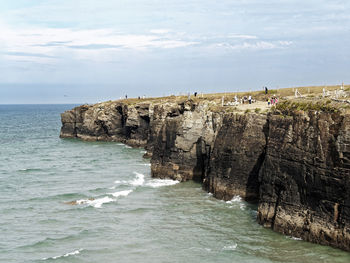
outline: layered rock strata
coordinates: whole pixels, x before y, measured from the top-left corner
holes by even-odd
[[[269,123],[268,138],[265,158],[259,174],[260,190],[258,213],[258,222],[279,232],[289,235],[300,237],[305,240],[350,250],[350,115],[342,116],[337,113],[322,113],[310,112],[306,114],[301,114],[289,116],[277,115],[270,115],[268,119]]]
[[[239,195],[249,201],[258,201],[258,222],[266,227],[285,234],[303,238],[305,240],[350,250],[350,116],[345,114],[319,112],[315,111],[283,114],[273,113],[266,114],[221,112],[211,110],[211,104],[207,102],[197,103],[190,101],[138,102],[133,104],[125,102],[110,102],[77,107],[62,114],[61,138],[75,137],[87,140],[119,141],[134,146],[144,146],[151,158],[151,171],[153,177],[174,179],[182,181],[195,180],[203,183],[203,187],[219,199],[230,200],[234,195]]]
[[[150,119],[151,105],[148,103],[142,103],[132,106],[122,103],[102,103],[94,105],[83,105],[61,114],[62,126],[60,136],[62,138],[78,138],[89,141],[118,141],[126,143],[133,146],[146,146],[150,128]]]
[[[226,114],[223,118],[221,127],[218,132],[214,145],[210,155],[210,164],[204,182],[204,188],[208,191],[214,194],[214,196],[220,199],[229,200],[235,195],[239,195],[249,201],[257,201],[259,192],[258,175],[265,157],[265,152],[267,136],[267,122],[266,115],[254,114]]]

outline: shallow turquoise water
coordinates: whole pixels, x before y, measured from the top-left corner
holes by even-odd
[[[217,200],[202,190],[200,185],[192,182],[175,184],[171,181],[162,181],[151,179],[149,161],[142,158],[143,149],[133,149],[118,143],[87,142],[71,139],[59,139],[60,120],[59,113],[74,106],[72,105],[0,105],[0,262],[319,262],[350,262],[350,253],[293,239],[263,228],[256,223],[256,206],[244,202],[236,198],[229,203]]]

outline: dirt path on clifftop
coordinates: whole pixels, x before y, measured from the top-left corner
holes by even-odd
[[[257,108],[261,109],[260,110],[260,111],[264,111],[270,108],[272,106],[268,106],[267,102],[259,101],[254,102],[256,103],[248,104],[239,104],[237,107],[238,110],[244,111],[249,110],[253,111]]]

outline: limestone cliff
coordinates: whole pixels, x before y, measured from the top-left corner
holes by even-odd
[[[144,146],[146,145],[150,129],[150,104],[146,103],[142,103],[132,106],[126,104],[109,102],[111,103],[102,103],[94,105],[83,105],[66,112],[61,115],[62,125],[60,137],[65,138],[72,138],[76,137],[85,140],[119,141],[134,146]]]
[[[238,194],[249,201],[258,201],[258,223],[284,234],[300,237],[306,240],[350,250],[350,116],[336,112],[308,111],[283,114],[277,112],[268,114],[227,112],[223,110],[212,109],[212,104],[207,101],[198,102],[183,99],[179,101],[143,101],[131,103],[119,101],[80,106],[62,114],[62,122],[61,137],[75,137],[88,140],[120,141],[133,146],[144,146],[151,158],[151,171],[153,177],[174,179],[182,181],[195,180],[203,183],[203,187],[220,199],[228,200]]]
[[[350,115],[343,116],[337,113],[325,113],[309,112],[290,116],[276,115],[270,115],[268,119],[269,124],[266,156],[259,175],[260,185],[260,192],[258,214],[258,221],[265,226],[282,233],[299,237],[306,240],[350,250]]]
[[[231,199],[235,195],[239,195],[249,201],[257,201],[259,190],[258,177],[259,171],[265,156],[265,151],[267,131],[267,124],[266,115],[256,114],[226,114],[223,118],[222,125],[218,132],[210,157],[210,165],[203,183],[206,190],[213,193],[216,198],[227,200]]]

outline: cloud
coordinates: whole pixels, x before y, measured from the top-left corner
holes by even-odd
[[[229,50],[249,50],[256,51],[263,50],[282,49],[287,47],[293,44],[293,42],[291,41],[257,41],[253,42],[245,42],[238,44],[226,43],[228,42],[218,43],[213,45],[214,48],[223,48]]]
[[[44,55],[46,54],[35,53],[19,52],[4,52],[4,54],[9,56],[24,57],[33,57],[50,58],[55,58],[54,56]]]
[[[150,33],[157,34],[166,34],[171,32],[171,30],[169,29],[154,29],[150,30]]]
[[[91,44],[87,45],[66,45],[66,47],[74,49],[85,49],[89,50],[96,49],[113,49],[122,48],[125,46],[119,45],[101,44]]]
[[[230,34],[232,35],[228,35],[227,38],[236,39],[257,39],[258,37],[254,35],[240,35]]]
[[[19,28],[14,29],[3,24],[0,24],[0,28],[2,32],[0,36],[0,46],[9,59],[13,56],[25,56],[34,58],[54,58],[66,53],[72,58],[76,57],[81,58],[83,52],[75,52],[72,50],[85,50],[84,57],[89,56],[89,50],[92,56],[96,58],[96,51],[105,52],[109,52],[112,50],[123,50],[127,49],[141,52],[150,51],[157,49],[171,49],[187,47],[198,44],[197,41],[188,40],[185,36],[180,36],[175,33],[164,39],[160,34],[170,31],[165,29],[152,30],[158,34],[125,34],[108,28],[102,29],[82,29],[60,28]]]

